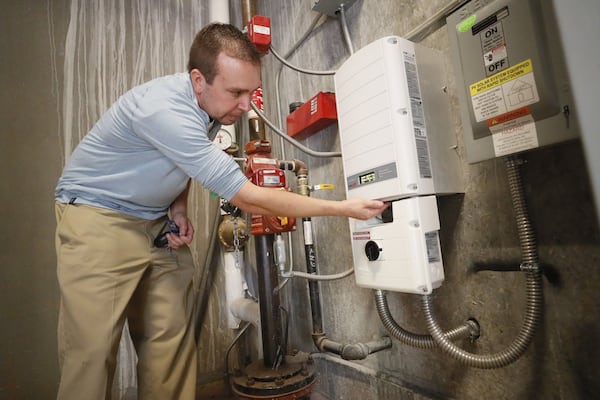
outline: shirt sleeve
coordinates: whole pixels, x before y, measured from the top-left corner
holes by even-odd
[[[206,188],[229,200],[238,192],[247,180],[237,163],[228,155],[213,144],[208,137],[208,116],[196,104],[192,104],[188,101],[166,98],[153,98],[149,96],[140,101],[132,119],[132,129],[135,134],[148,142],[175,165]]]

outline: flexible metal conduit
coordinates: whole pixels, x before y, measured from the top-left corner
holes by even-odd
[[[472,354],[456,346],[446,337],[437,323],[433,314],[430,296],[422,296],[422,302],[428,328],[433,338],[442,349],[454,358],[472,367],[486,369],[501,368],[515,361],[524,354],[533,337],[541,316],[543,297],[541,281],[541,275],[538,264],[538,258],[536,240],[528,215],[519,167],[523,162],[515,156],[505,157],[509,185],[517,226],[522,255],[521,269],[526,273],[527,305],[523,325],[516,339],[503,351],[489,355]]]
[[[393,337],[405,344],[418,348],[425,349],[429,349],[437,346],[431,335],[417,334],[407,331],[398,325],[390,313],[385,292],[381,290],[375,290],[375,298],[377,310],[380,318],[384,326]],[[463,325],[444,333],[444,336],[452,340],[465,338],[469,337],[475,340],[479,335],[479,326],[474,320],[469,320]]]

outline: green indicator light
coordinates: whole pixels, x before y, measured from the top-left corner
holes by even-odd
[[[476,20],[476,16],[477,15],[473,14],[459,23],[458,25],[457,23],[457,30],[462,33],[466,32],[470,30],[474,24]]]

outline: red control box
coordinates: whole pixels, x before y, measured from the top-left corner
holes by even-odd
[[[287,134],[297,139],[303,139],[323,129],[337,121],[337,114],[335,98],[335,94],[328,92],[319,92],[308,101],[287,116]]]
[[[286,181],[285,172],[279,166],[279,161],[271,156],[271,143],[267,140],[258,140],[248,142],[245,146],[245,150],[248,156],[244,165],[244,174],[257,186],[272,188],[274,190],[284,190],[291,191],[286,186]],[[251,233],[254,235],[277,234],[285,232],[290,232],[296,230],[296,218],[283,216],[273,216],[257,215],[253,214],[251,222]]]
[[[270,19],[269,17],[261,16],[256,15],[251,18],[248,25],[248,36],[250,40],[257,48],[261,52],[265,54],[268,52],[271,42],[271,32]]]

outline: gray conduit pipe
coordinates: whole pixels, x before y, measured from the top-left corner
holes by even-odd
[[[250,102],[250,106],[256,113],[265,123],[268,126],[278,135],[283,139],[305,153],[315,157],[327,158],[330,157],[341,157],[341,152],[320,152],[312,150],[286,134],[274,125],[256,105],[252,102]]]
[[[328,351],[339,355],[346,360],[361,360],[366,358],[370,354],[392,347],[392,342],[390,338],[386,336],[383,337],[378,340],[366,343],[344,344],[332,341],[325,336],[321,336],[319,337],[313,337],[315,344],[319,349],[322,352]]]
[[[354,54],[354,47],[350,36],[345,13],[345,6],[342,2],[339,9],[340,23],[344,38],[348,47],[350,54]]]
[[[511,197],[515,214],[522,256],[521,269],[526,273],[527,305],[523,325],[516,339],[503,351],[489,355],[472,354],[454,345],[444,334],[435,319],[432,309],[430,296],[422,296],[422,303],[426,318],[428,328],[434,340],[446,353],[471,367],[486,369],[500,368],[509,365],[523,355],[531,341],[541,318],[543,299],[541,279],[541,274],[538,263],[536,240],[528,215],[519,167],[523,162],[515,156],[507,156],[505,160]]]
[[[385,292],[381,290],[375,290],[375,298],[377,310],[380,318],[384,326],[392,336],[401,342],[410,346],[423,349],[429,349],[433,348],[437,345],[431,335],[417,334],[407,331],[398,325],[391,315],[390,312]],[[458,327],[448,332],[444,332],[444,336],[452,340],[470,337],[472,341],[479,337],[479,326],[474,320],[467,320],[464,325]]]

